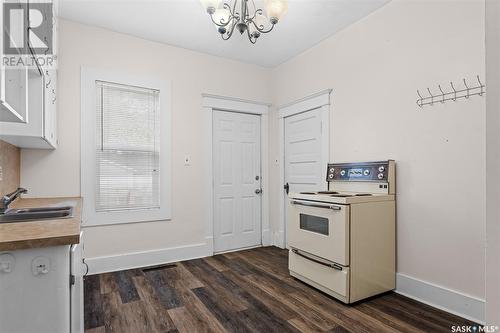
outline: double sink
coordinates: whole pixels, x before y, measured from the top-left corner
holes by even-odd
[[[63,206],[59,207],[50,207],[28,208],[17,208],[8,209],[2,214],[0,214],[0,223],[9,223],[29,221],[38,220],[46,220],[64,218],[69,218],[73,217],[73,206]]]

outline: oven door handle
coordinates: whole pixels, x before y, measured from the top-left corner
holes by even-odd
[[[327,263],[310,257],[306,255],[301,253],[298,249],[292,249],[292,252],[306,259],[316,263],[338,270],[342,271],[342,266],[334,263]]]
[[[321,204],[321,203],[297,200],[291,200],[291,203],[310,207],[321,208],[326,208],[334,210],[341,210],[341,207],[336,205],[326,204]]]

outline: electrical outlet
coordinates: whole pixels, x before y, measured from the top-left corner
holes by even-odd
[[[0,181],[4,180],[3,179],[3,169],[1,165],[0,167]]]

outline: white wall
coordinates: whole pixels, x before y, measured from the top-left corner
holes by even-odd
[[[499,204],[500,200],[500,116],[499,112],[500,108],[500,2],[496,0],[486,0],[486,73],[488,92],[486,100],[486,118],[487,122],[486,133],[486,142],[487,160],[486,169],[487,191],[487,216],[486,233],[487,237],[486,260],[486,322],[491,325],[500,325],[500,208]]]
[[[438,84],[449,90],[449,80],[459,85],[463,77],[473,80],[478,73],[484,81],[484,1],[404,1],[394,0],[382,8],[275,69],[273,73],[273,104],[278,106],[325,89],[332,87],[331,160],[336,162],[393,159],[397,161],[397,269],[399,273],[468,295],[484,299],[485,176],[485,99],[480,97],[423,108],[416,106],[416,88],[425,91],[428,86],[437,94]],[[282,192],[278,184],[278,165],[271,166],[271,178],[275,180],[270,205],[272,209],[270,220],[277,224],[278,199]],[[277,158],[277,122],[275,118],[270,131],[273,142],[270,159]]]
[[[141,75],[150,75],[172,80],[173,161],[173,186],[172,221],[167,221],[87,228],[85,232],[85,254],[87,258],[115,255],[203,243],[205,226],[200,207],[202,200],[200,189],[201,177],[201,122],[199,117],[201,112],[201,93],[210,93],[243,98],[258,101],[269,101],[270,70],[259,67],[173,47],[67,21],[61,21],[60,27],[59,86],[59,148],[53,152],[30,150],[22,150],[22,185],[30,190],[30,196],[37,197],[70,196],[80,196],[80,69],[82,65]],[[184,157],[188,153],[191,157],[191,166],[184,166]],[[235,74],[246,79],[235,81]]]

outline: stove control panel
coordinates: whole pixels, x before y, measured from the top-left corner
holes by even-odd
[[[344,163],[336,163],[328,164],[327,171],[327,181],[378,181],[376,182],[387,181],[389,169],[389,161],[381,161],[379,162]]]

